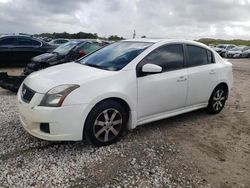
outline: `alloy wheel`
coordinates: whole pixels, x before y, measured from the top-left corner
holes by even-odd
[[[112,108],[105,110],[98,115],[94,123],[93,129],[95,138],[100,141],[103,142],[108,142],[116,138],[122,129],[122,125],[123,121],[122,122],[122,117],[121,113],[117,110]]]
[[[215,111],[220,111],[224,106],[226,99],[226,93],[221,89],[219,89],[219,91],[218,89],[214,95],[212,105]]]

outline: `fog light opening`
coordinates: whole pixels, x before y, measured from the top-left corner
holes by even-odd
[[[50,133],[50,130],[49,123],[40,123],[40,129],[41,131],[46,133]]]

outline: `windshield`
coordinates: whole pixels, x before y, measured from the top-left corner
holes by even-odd
[[[79,43],[75,41],[70,41],[72,42],[68,42],[64,44],[63,44],[56,48],[53,52],[58,53],[61,55],[65,55]]]
[[[87,56],[80,60],[80,63],[85,65],[92,66],[97,68],[115,71],[122,69],[124,67],[142,52],[147,48],[152,45],[152,43],[144,42],[131,42],[121,41],[123,42],[118,42],[114,43],[95,52]]]

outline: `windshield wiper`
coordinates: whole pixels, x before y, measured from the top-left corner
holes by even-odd
[[[85,63],[82,65],[86,65],[92,67],[99,68],[103,69],[104,67],[101,66],[96,64],[91,64]]]
[[[81,59],[78,59],[73,62],[77,63],[81,63],[80,60]]]

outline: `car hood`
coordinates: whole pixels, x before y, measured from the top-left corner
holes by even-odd
[[[65,84],[78,84],[80,85],[88,81],[93,80],[101,79],[101,78],[109,76],[116,73],[116,71],[109,71],[83,65],[82,65],[78,63],[70,62],[72,63],[68,63],[51,67],[43,70],[39,71],[33,73],[24,80],[24,83],[33,90],[39,93],[45,93],[49,91],[51,89],[57,86]]]
[[[42,54],[33,58],[32,59],[33,62],[39,62],[37,63],[46,62],[51,62],[55,61],[64,57],[65,56],[60,55],[56,53],[46,53]]]

